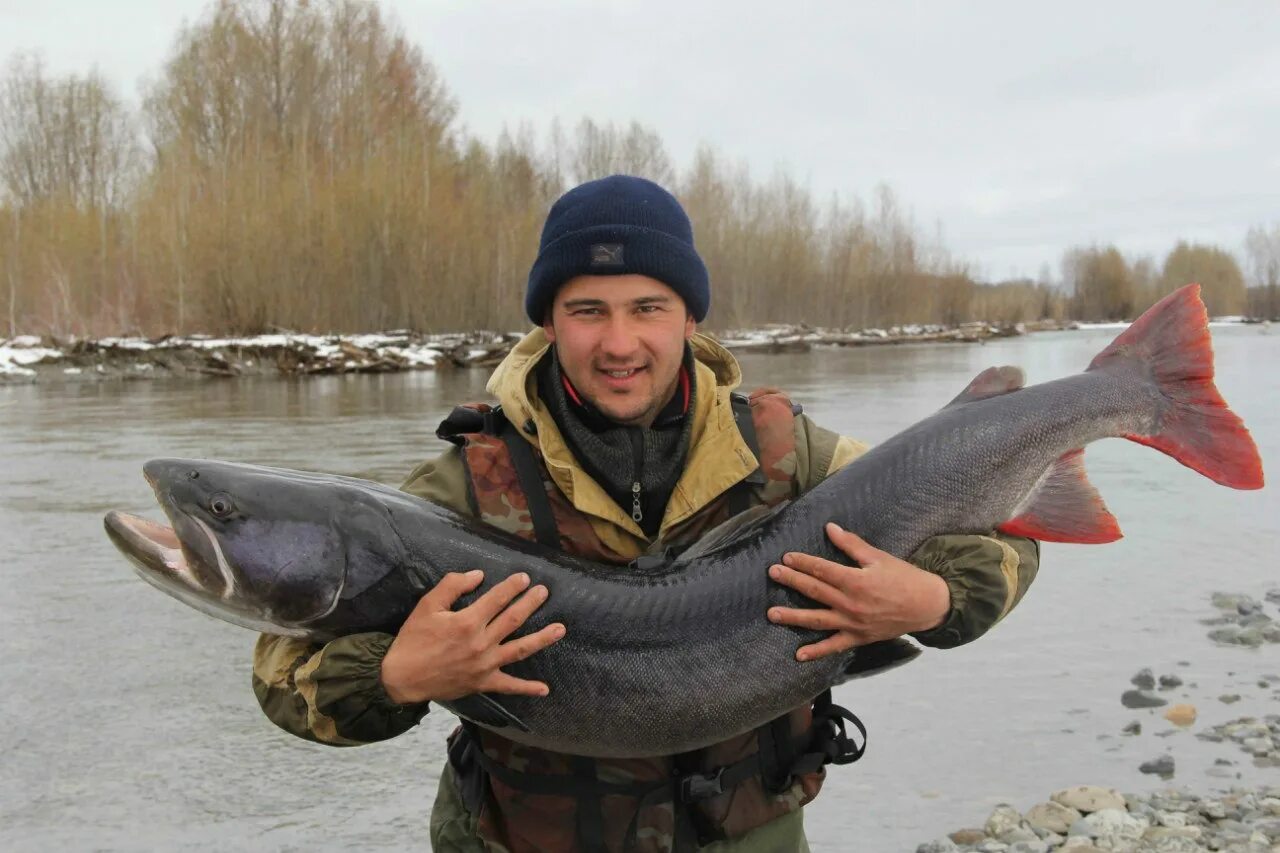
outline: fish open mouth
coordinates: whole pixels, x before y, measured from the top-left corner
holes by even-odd
[[[189,559],[178,534],[173,527],[127,513],[112,510],[104,517],[104,525],[109,538],[132,562],[139,577],[169,595],[213,617],[255,630],[289,636],[306,636],[306,632],[296,627],[280,623],[266,615],[245,607],[235,599],[236,584],[223,560],[219,560],[220,568],[224,569],[220,591],[201,578],[201,563]],[[195,520],[210,539],[216,545],[212,532]]]
[[[191,586],[199,586],[195,578],[176,532],[172,527],[141,517],[117,511],[111,511],[105,515],[104,525],[109,538],[143,572],[185,580]]]

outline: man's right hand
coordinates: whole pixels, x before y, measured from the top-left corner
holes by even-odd
[[[461,596],[477,588],[483,580],[483,571],[476,570],[465,573],[449,573],[420,600],[398,633],[381,664],[381,680],[390,699],[399,704],[414,704],[431,700],[449,700],[480,692],[543,696],[550,692],[545,682],[520,679],[502,672],[501,668],[538,652],[565,636],[565,626],[556,622],[530,635],[504,643],[546,599],[549,591],[542,584],[526,591],[531,579],[523,572],[504,579],[470,605],[455,612],[452,607]]]

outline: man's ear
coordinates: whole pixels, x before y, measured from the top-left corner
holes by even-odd
[[[544,316],[544,320],[542,326],[545,335],[549,343],[555,343],[555,331],[552,319],[552,308],[548,308]]]
[[[684,337],[686,341],[690,339],[695,332],[697,324],[691,313],[686,312],[686,322],[684,334]]]

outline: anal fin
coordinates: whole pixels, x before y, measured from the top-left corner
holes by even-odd
[[[1044,541],[1097,544],[1115,541],[1122,537],[1118,522],[1107,509],[1100,495],[1087,478],[1083,462],[1083,448],[1064,453],[1049,469],[1014,517],[999,525],[997,529],[1008,534],[1028,537]]]

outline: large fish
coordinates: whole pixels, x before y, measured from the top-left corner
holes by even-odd
[[[396,631],[420,597],[448,572],[484,568],[486,589],[519,570],[551,590],[521,634],[558,620],[568,626],[565,639],[507,669],[516,676],[547,682],[549,697],[475,696],[441,704],[517,741],[572,754],[626,757],[681,753],[748,730],[793,709],[859,668],[860,649],[803,664],[793,659],[797,647],[822,635],[770,623],[764,615],[770,606],[813,606],[801,596],[767,579],[767,568],[791,550],[848,562],[823,534],[824,522],[835,521],[883,550],[903,558],[934,533],[1001,530],[1053,541],[1102,543],[1120,538],[1119,527],[1084,474],[1081,448],[1095,440],[1116,435],[1151,446],[1223,485],[1250,490],[1264,483],[1258,451],[1240,419],[1229,410],[1213,384],[1212,353],[1199,286],[1191,285],[1163,299],[1131,325],[1080,374],[1026,388],[1016,367],[985,370],[950,404],[868,452],[800,498],[768,514],[716,530],[673,561],[619,567],[567,556],[485,526],[389,487],[356,479],[212,461],[154,459],[143,468],[172,527],[115,512],[106,515],[106,530],[146,581],[206,613],[249,628],[318,640],[360,631]]]

